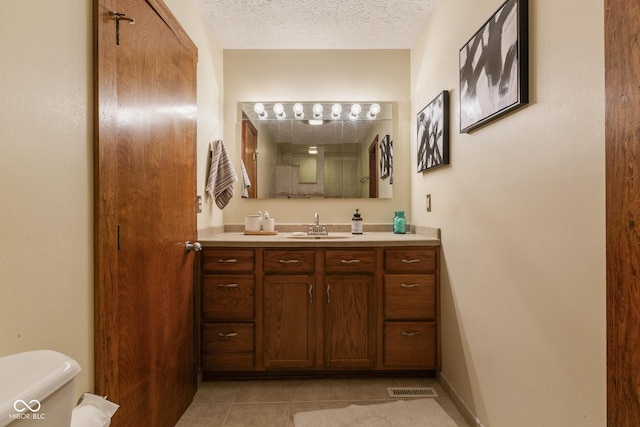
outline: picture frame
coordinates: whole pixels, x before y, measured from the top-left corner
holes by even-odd
[[[528,40],[528,0],[507,0],[499,8],[459,51],[460,115],[460,133],[467,133],[529,103]]]
[[[449,165],[449,92],[445,90],[439,94],[417,114],[417,172],[423,172],[445,165]]]
[[[393,163],[393,155],[392,142],[389,135],[385,135],[379,142],[379,148],[380,156],[379,160],[380,164],[380,178],[383,179],[391,176],[392,167]]]

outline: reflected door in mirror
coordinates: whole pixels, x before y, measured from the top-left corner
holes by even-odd
[[[248,198],[257,198],[257,149],[258,134],[257,130],[245,114],[243,112],[242,129],[242,159],[251,185],[247,188]]]

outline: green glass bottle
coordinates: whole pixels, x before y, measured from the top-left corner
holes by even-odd
[[[406,221],[404,213],[404,211],[395,211],[395,215],[393,221],[393,232],[396,234],[405,234],[406,232]]]

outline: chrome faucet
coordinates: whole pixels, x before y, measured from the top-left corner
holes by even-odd
[[[312,224],[308,224],[309,229],[308,227],[307,235],[328,235],[328,231],[327,226],[326,224],[320,224],[319,218],[319,214],[316,212],[314,215],[314,220]]]

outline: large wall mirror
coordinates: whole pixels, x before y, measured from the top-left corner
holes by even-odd
[[[242,158],[244,169],[243,174],[251,185],[248,189],[248,198],[393,198],[393,104],[380,102],[361,102],[357,103],[335,102],[259,102],[255,103],[240,103],[239,108],[242,119]]]

